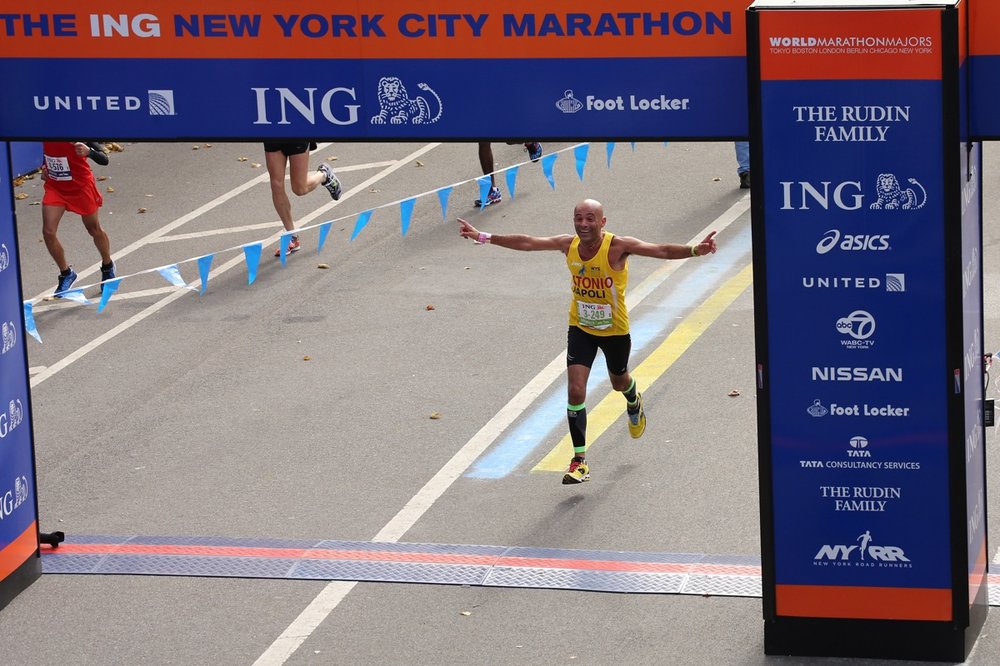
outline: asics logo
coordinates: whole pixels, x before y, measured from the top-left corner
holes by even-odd
[[[845,251],[884,251],[890,249],[890,234],[879,235],[861,234],[842,234],[838,229],[832,229],[827,231],[817,244],[816,249],[817,254],[826,254],[836,248]]]

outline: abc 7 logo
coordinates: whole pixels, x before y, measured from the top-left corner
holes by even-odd
[[[837,320],[836,327],[840,333],[847,334],[856,339],[863,340],[868,339],[874,332],[876,326],[874,317],[866,311],[860,310],[856,310],[847,316]]]

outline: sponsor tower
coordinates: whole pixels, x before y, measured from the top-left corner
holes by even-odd
[[[966,42],[967,0],[822,3],[817,0],[758,0],[747,12],[753,179],[753,236],[765,646],[766,653],[962,661],[978,634],[987,612],[981,264],[980,150],[968,137]]]

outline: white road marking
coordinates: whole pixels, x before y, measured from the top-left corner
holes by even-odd
[[[183,296],[195,293],[188,289],[176,287],[172,293],[121,323],[50,366],[31,379],[30,385],[32,389],[82,357]],[[350,198],[359,192],[366,191],[369,186],[442,144],[432,143],[423,146],[401,160],[396,161],[390,166],[343,193],[339,202],[330,201],[302,218],[301,224],[305,224],[321,216],[336,205]],[[262,179],[258,178],[236,188],[183,217],[178,219],[127,248],[122,252],[131,252],[149,239],[162,236],[167,230],[175,228],[224,201],[247,189]],[[241,255],[237,255],[209,273],[210,280],[236,266],[244,265],[246,259]],[[263,242],[267,245],[277,241],[282,233],[277,232]],[[200,288],[201,282],[199,278],[190,284]]]
[[[281,226],[280,220],[270,222],[208,230],[183,234],[176,234],[168,236],[164,236],[148,241],[151,243],[163,243],[202,238],[210,236],[273,228]]]
[[[998,565],[1000,565],[1000,547],[998,547],[996,554],[993,560],[993,564]]]
[[[372,540],[396,543],[434,503],[502,433],[516,419],[563,373],[565,366],[565,350],[531,380],[441,468]],[[254,663],[254,666],[281,666],[301,645],[358,583],[348,581],[331,581]],[[667,262],[632,291],[627,299],[629,308],[634,307],[659,286],[682,262]],[[750,209],[750,195],[746,195],[694,237],[690,243],[699,243],[710,230],[722,231]]]
[[[32,366],[28,368],[29,376],[32,375],[37,374],[45,370],[46,366]]]

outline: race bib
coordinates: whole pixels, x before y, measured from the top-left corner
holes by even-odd
[[[44,156],[48,177],[49,179],[57,181],[72,181],[72,176],[70,170],[69,161],[67,157],[54,157],[46,155]]]
[[[606,304],[590,303],[577,301],[577,312],[579,324],[586,327],[599,330],[610,328],[612,325],[612,308],[610,304]]]

